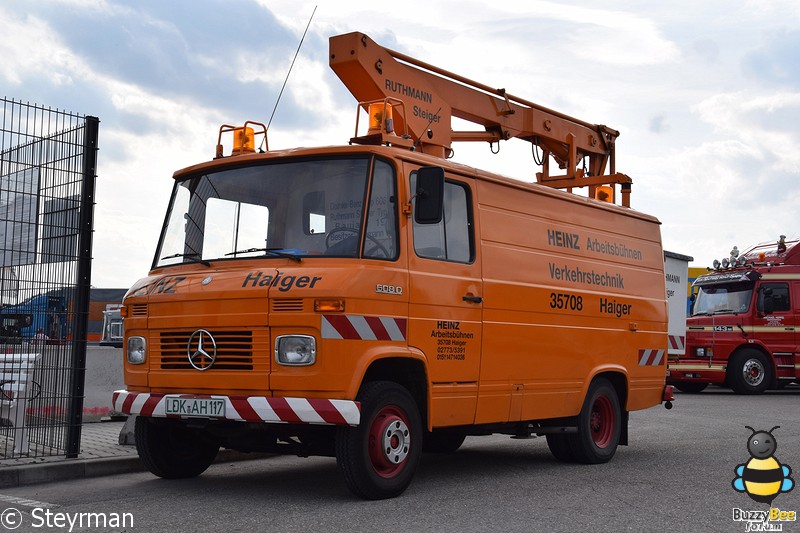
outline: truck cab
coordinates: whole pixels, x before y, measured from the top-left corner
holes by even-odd
[[[800,248],[797,240],[787,240],[782,236],[777,242],[759,244],[740,255],[716,262],[713,270],[697,278],[693,285],[694,299],[690,316],[687,320],[686,350],[683,355],[670,361],[668,381],[685,392],[699,392],[709,384],[726,386],[741,394],[755,394],[784,386],[797,380],[800,373],[800,339],[797,334],[800,323]]]

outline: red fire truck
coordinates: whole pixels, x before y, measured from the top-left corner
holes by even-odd
[[[757,394],[769,389],[782,387],[800,379],[800,253],[800,240],[788,240],[782,235],[779,240],[756,245],[740,255],[734,246],[730,258],[714,262],[714,270],[697,278],[693,284],[694,299],[691,316],[687,319],[686,348],[684,355],[670,360],[668,367],[668,382],[685,392],[700,392],[709,384],[724,385],[741,394]]]

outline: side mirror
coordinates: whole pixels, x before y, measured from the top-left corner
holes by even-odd
[[[417,172],[415,198],[414,221],[418,224],[437,224],[441,222],[443,213],[444,171],[441,167],[421,167]]]

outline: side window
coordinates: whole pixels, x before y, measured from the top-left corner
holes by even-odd
[[[761,287],[762,290],[759,293],[759,298],[763,298],[763,289],[768,288],[772,289],[773,310],[776,312],[787,311],[791,311],[791,306],[789,294],[789,286],[785,283],[764,283]]]
[[[464,184],[447,180],[444,189],[444,205],[442,221],[438,224],[413,224],[413,236],[415,252],[419,257],[465,263],[473,261],[471,207],[471,197],[468,187]],[[412,172],[411,179],[411,191],[415,190],[416,174]]]
[[[370,194],[363,256],[375,259],[396,259],[397,255],[397,205],[393,167],[384,161],[376,160],[374,167],[373,178]]]

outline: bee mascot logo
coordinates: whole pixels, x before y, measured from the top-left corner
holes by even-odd
[[[757,431],[749,426],[744,426],[754,433],[748,438],[747,449],[751,456],[750,460],[743,464],[738,465],[735,470],[737,477],[731,482],[735,491],[747,493],[750,498],[757,502],[770,504],[779,493],[791,491],[794,487],[794,482],[790,476],[792,468],[782,464],[773,456],[778,446],[772,432],[781,426],[774,427],[769,431]]]

